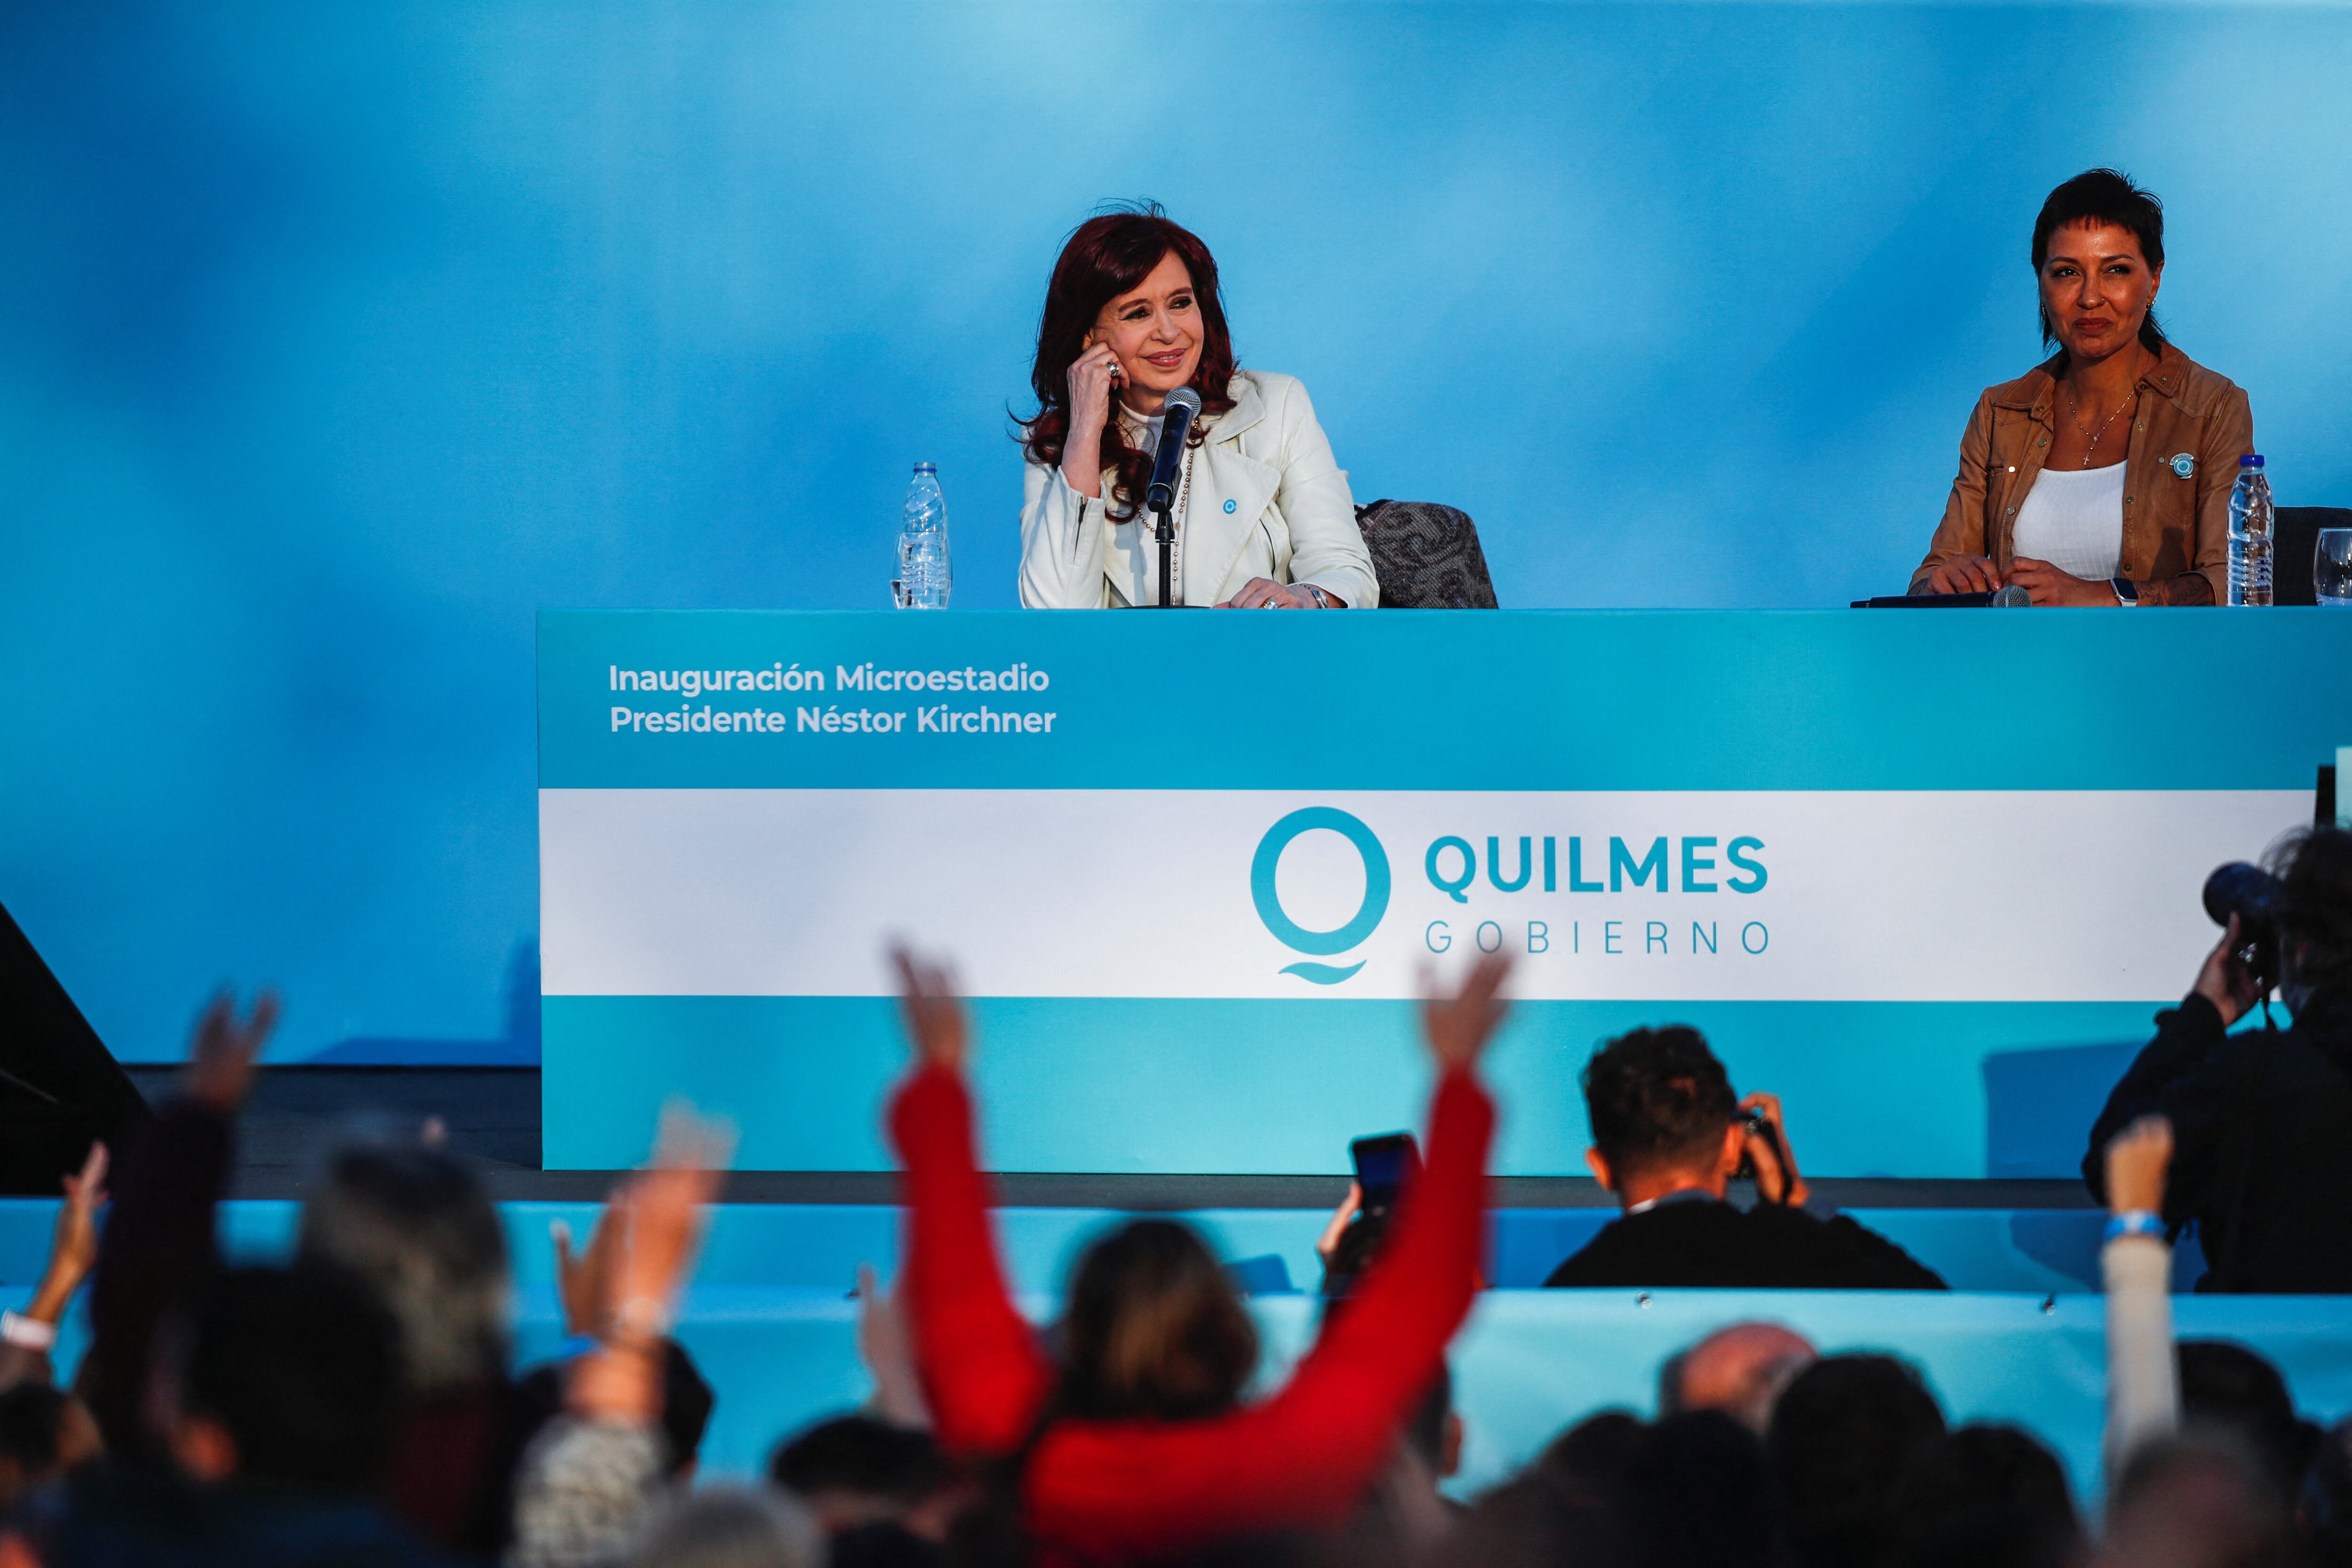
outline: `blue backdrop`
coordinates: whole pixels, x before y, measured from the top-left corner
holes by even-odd
[[[1155,194],[1218,251],[1243,361],[1303,376],[1360,494],[1451,500],[1477,517],[1506,605],[1801,606],[1899,588],[1937,511],[1972,395],[2037,356],[2026,232],[2048,186],[2091,163],[2122,163],[2168,200],[2170,263],[2160,310],[2184,348],[2246,385],[2283,501],[2351,503],[2352,162],[2344,158],[2352,11],[2307,5],[766,5],[649,4],[7,6],[0,17],[0,893],[121,1055],[170,1056],[198,995],[223,978],[279,981],[291,1003],[278,1051],[530,1055],[534,903],[531,624],[538,606],[878,606],[908,465],[936,460],[952,511],[961,606],[1012,602],[1019,466],[1007,439],[1045,273],[1062,235],[1102,198]]]

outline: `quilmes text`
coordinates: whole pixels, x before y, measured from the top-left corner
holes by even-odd
[[[1521,835],[1514,841],[1496,835],[1485,838],[1483,858],[1470,838],[1447,834],[1430,842],[1423,860],[1428,883],[1456,903],[1465,904],[1481,878],[1496,892],[1515,894],[1538,883],[1543,893],[1601,894],[1633,891],[1757,894],[1766,887],[1769,874],[1762,857],[1766,843],[1755,836],[1690,835],[1628,841],[1622,837],[1593,838]]]

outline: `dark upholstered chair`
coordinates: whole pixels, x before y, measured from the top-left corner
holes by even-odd
[[[1498,604],[1473,519],[1460,510],[1438,504],[1382,499],[1356,508],[1357,520],[1373,561],[1382,608],[1496,609]]]
[[[2273,604],[2280,605],[2315,605],[2314,569],[2317,533],[2324,528],[2352,528],[2352,507],[2277,507],[2274,514],[2273,575]]]

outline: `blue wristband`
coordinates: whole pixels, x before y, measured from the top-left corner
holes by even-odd
[[[2123,1237],[2133,1236],[2145,1236],[2158,1239],[2166,1239],[2166,1226],[2158,1214],[2143,1210],[2127,1210],[2113,1215],[2105,1228],[2105,1240],[2110,1242]]]

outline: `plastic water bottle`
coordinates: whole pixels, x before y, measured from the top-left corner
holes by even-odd
[[[2229,502],[2229,603],[2232,606],[2271,606],[2273,600],[2273,505],[2261,455],[2242,455]]]
[[[948,607],[952,586],[946,507],[933,463],[917,463],[904,502],[898,547],[898,575],[892,585],[895,602],[899,608],[942,609]]]

